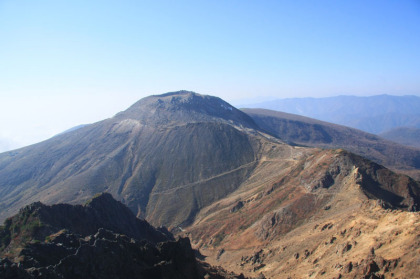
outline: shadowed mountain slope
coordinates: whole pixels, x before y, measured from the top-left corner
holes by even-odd
[[[420,178],[420,149],[405,146],[385,140],[377,136],[362,131],[301,116],[287,113],[261,109],[243,109],[243,111],[250,115],[261,128],[276,136],[284,141],[313,147],[332,148],[343,148],[379,163],[397,171],[409,172],[414,178]]]
[[[0,277],[6,279],[41,278],[113,278],[187,278],[194,279],[203,278],[205,274],[211,274],[212,278],[239,278],[235,276],[196,260],[195,253],[192,249],[188,238],[181,238],[175,241],[172,235],[164,228],[157,230],[143,220],[137,219],[131,211],[121,203],[114,200],[110,194],[100,194],[83,206],[79,205],[60,204],[49,206],[44,205],[38,202],[22,208],[18,214],[6,220],[4,226],[0,226]]]
[[[153,224],[177,225],[190,222],[197,210],[228,194],[238,187],[255,165],[260,146],[256,125],[250,117],[217,97],[203,96],[192,92],[182,91],[156,96],[151,96],[143,99],[125,111],[112,118],[68,132],[41,143],[17,150],[0,154],[0,214],[2,219],[16,212],[22,205],[40,200],[46,203],[68,202],[75,203],[83,202],[93,195],[100,192],[109,192],[124,203],[139,216],[147,217]]]
[[[418,148],[420,148],[420,128],[408,127],[399,127],[384,132],[380,134],[379,134],[382,138],[402,144]]]

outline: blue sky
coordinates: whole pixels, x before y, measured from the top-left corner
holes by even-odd
[[[230,102],[273,96],[277,98],[298,97],[320,97],[344,94],[353,95],[391,94],[396,95],[420,95],[420,0],[344,1],[233,1],[95,1],[32,1],[0,0],[0,152],[2,143],[12,148],[45,139],[63,130],[82,123],[88,123],[110,117],[139,99],[148,95],[183,89],[219,96]]]

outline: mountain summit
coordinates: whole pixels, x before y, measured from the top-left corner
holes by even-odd
[[[231,124],[243,127],[256,129],[258,127],[248,115],[237,109],[221,99],[213,96],[203,95],[194,92],[182,90],[182,91],[172,92],[160,95],[155,95],[144,98],[137,102],[125,111],[116,115],[114,119],[130,119],[137,120],[144,124],[151,125],[166,125],[186,123],[209,122],[214,122]]]

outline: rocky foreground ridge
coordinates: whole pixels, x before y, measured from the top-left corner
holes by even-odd
[[[27,278],[201,278],[205,276],[213,278],[245,278],[230,274],[219,268],[215,268],[203,262],[196,260],[196,252],[192,249],[188,238],[174,239],[172,234],[164,228],[155,229],[145,221],[136,218],[129,209],[119,202],[115,201],[110,194],[100,194],[83,206],[74,206],[63,204],[48,206],[38,203],[32,204],[20,210],[18,214],[6,220],[3,227],[0,227],[0,278],[6,279]]]

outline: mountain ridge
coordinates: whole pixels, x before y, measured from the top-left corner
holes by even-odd
[[[275,278],[303,278],[312,276],[316,278],[368,278],[373,275],[388,277],[392,273],[410,277],[415,276],[415,262],[419,259],[416,251],[420,251],[418,243],[418,212],[404,212],[388,203],[392,201],[399,203],[404,195],[416,207],[411,210],[418,210],[420,184],[406,176],[398,175],[366,159],[343,150],[319,150],[303,158],[300,164],[292,165],[287,168],[278,165],[276,161],[267,160],[265,169],[255,172],[250,180],[255,181],[235,194],[227,197],[201,211],[192,226],[188,227],[185,234],[191,238],[193,247],[200,249],[211,264],[221,264],[224,268],[250,276],[262,272],[265,276]],[[373,270],[367,268],[370,264],[379,266]],[[265,180],[261,187],[255,182],[260,180]],[[410,198],[413,189],[416,193],[414,200]],[[387,262],[392,262],[393,268],[387,267]],[[342,269],[346,265],[352,265],[351,269]],[[404,236],[394,234],[398,229]],[[388,217],[394,221],[388,222]],[[407,184],[413,185],[406,188]]]
[[[399,128],[394,128],[381,133],[378,135],[380,136],[391,141],[392,141],[409,146],[415,147],[416,148],[420,148],[420,128],[410,127],[397,127]]]
[[[249,104],[245,107],[252,108],[259,108],[280,111],[309,117],[362,130],[370,133],[377,134],[396,127],[403,126],[412,126],[420,128],[420,97],[415,95],[396,96],[384,94],[364,97],[345,95],[321,98],[293,98],[272,100],[268,102]]]
[[[306,117],[298,115],[263,109],[243,109],[243,111],[250,115],[261,128],[278,137],[286,142],[321,148],[343,148],[386,166],[396,171],[403,172],[410,171],[407,173],[418,179],[420,174],[417,170],[420,168],[420,149],[405,146],[383,139],[378,136],[355,129]]]

